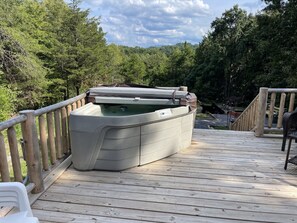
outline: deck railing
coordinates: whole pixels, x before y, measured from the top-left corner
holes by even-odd
[[[254,129],[256,125],[256,118],[255,113],[257,112],[258,108],[259,95],[257,95],[254,99],[248,106],[240,115],[231,125],[230,128],[231,130],[242,131],[250,131]]]
[[[20,150],[18,137],[16,131],[16,126],[19,125],[21,126],[20,140],[23,151],[23,158],[26,163],[27,172],[28,176],[27,189],[32,191],[32,193],[41,193],[44,189],[44,178],[52,170],[56,163],[65,159],[70,153],[70,140],[68,120],[71,111],[84,105],[86,94],[82,94],[80,95],[65,101],[46,107],[36,110],[29,110],[21,111],[18,116],[6,121],[0,123],[0,170],[2,182],[16,181],[20,182],[24,182],[24,177],[22,173]],[[13,173],[13,177],[10,176],[10,162],[11,164]],[[8,148],[9,146],[10,156],[7,154]]]
[[[282,121],[284,112],[290,112],[294,110],[295,104],[295,96],[297,92],[297,89],[293,88],[271,88],[261,87],[259,93],[259,94],[247,108],[237,120],[232,124],[231,129],[244,131],[255,130],[255,136],[264,136],[265,130],[270,131],[275,131],[281,133],[282,129]],[[254,125],[251,129],[250,127],[246,128],[246,120],[242,117],[254,117],[252,118],[255,122]],[[251,109],[253,103],[257,105],[253,105],[258,109]]]

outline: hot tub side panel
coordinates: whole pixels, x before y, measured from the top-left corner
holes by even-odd
[[[107,170],[121,170],[137,166],[139,165],[140,138],[140,127],[120,128],[112,128],[106,131],[103,143],[98,157],[95,164],[94,169]]]
[[[140,149],[141,147],[140,156],[140,165],[141,165],[155,161],[171,155],[175,153],[180,149],[181,145],[181,136],[180,138],[181,130],[181,118],[172,119],[165,121],[165,120],[158,123],[149,124],[141,126],[141,142]]]
[[[80,111],[84,112],[85,109],[91,106],[86,105],[85,107],[82,107],[75,111],[71,113],[70,118],[69,127],[71,135],[71,141],[72,159],[74,168],[81,170],[91,170],[94,165],[94,157],[96,157],[99,152],[97,149],[102,143],[104,135],[104,131],[102,131],[104,127],[98,118],[99,117],[81,115],[79,112]]]
[[[78,131],[71,131],[71,139],[72,157],[73,167],[79,170],[91,170],[93,167],[90,165],[92,161],[92,157],[95,156],[96,149],[96,145],[98,140],[98,134],[94,133]]]
[[[166,157],[178,152],[179,150],[184,149],[190,146],[192,137],[193,125],[193,113],[188,113],[190,114],[184,116],[169,120],[163,121],[156,123],[141,126],[141,133],[140,156],[140,166]]]
[[[183,117],[182,116],[181,123],[181,146],[180,150],[188,147],[192,144],[191,143],[192,138],[193,130],[194,125],[193,125],[196,114],[195,112],[193,113],[191,115],[191,113]]]

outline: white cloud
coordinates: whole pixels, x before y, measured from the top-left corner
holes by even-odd
[[[207,32],[213,19],[220,16],[224,9],[229,9],[238,1],[234,0],[227,1],[216,0],[84,0],[82,6],[86,8],[90,8],[93,16],[101,16],[101,22],[104,32],[107,32],[106,38],[109,43],[113,43],[131,46],[149,46],[159,44],[174,44],[179,42],[188,41],[194,43],[198,43]],[[261,0],[238,0],[243,7],[248,7],[252,8],[257,7],[257,4],[250,4]]]
[[[160,43],[159,42],[159,40],[157,39],[153,39],[153,42],[156,44]]]
[[[144,46],[148,46],[158,44],[163,40],[167,39],[167,43],[173,44],[184,41],[187,34],[185,31],[190,26],[199,26],[200,20],[209,14],[209,6],[202,0],[86,0],[82,3],[87,7],[91,8],[92,15],[102,16],[101,23],[103,30],[107,33],[106,37],[109,42],[114,42],[131,46],[139,45]],[[200,38],[195,41],[199,42]],[[192,27],[194,29],[198,28]]]

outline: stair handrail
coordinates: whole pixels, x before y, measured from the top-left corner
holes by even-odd
[[[254,116],[255,118],[255,112],[257,109],[259,94],[253,99],[253,100],[246,108],[231,125],[230,128],[231,130],[244,131],[249,131],[254,129],[255,127],[256,119],[253,119]],[[246,126],[240,125],[241,123],[239,122],[243,122],[245,121]],[[246,116],[247,118],[248,116],[248,120],[244,120]]]

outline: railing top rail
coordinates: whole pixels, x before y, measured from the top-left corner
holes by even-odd
[[[233,126],[235,125],[237,121],[241,119],[241,117],[243,117],[245,113],[245,111],[249,111],[247,110],[258,100],[259,96],[259,93],[247,107],[244,111],[244,112],[241,113],[235,121],[235,122],[230,125]]]
[[[28,118],[24,115],[19,115],[15,117],[5,121],[1,122],[0,123],[0,131],[4,130],[5,129],[9,128],[26,120]]]
[[[269,88],[268,91],[270,93],[297,93],[297,88]]]
[[[34,114],[37,116],[47,113],[66,106],[75,102],[86,97],[86,93],[84,93],[82,94],[77,96],[73,98],[69,99],[65,101],[59,102],[59,103],[35,110]],[[0,122],[0,131],[4,130],[22,122],[26,121],[27,117],[24,115],[18,115],[18,116],[2,122]]]
[[[42,108],[35,110],[34,114],[36,115],[34,116],[39,116],[46,113],[59,109],[75,102],[86,97],[86,93],[84,93],[82,94],[77,96],[64,101],[60,102],[56,104],[52,105]]]

